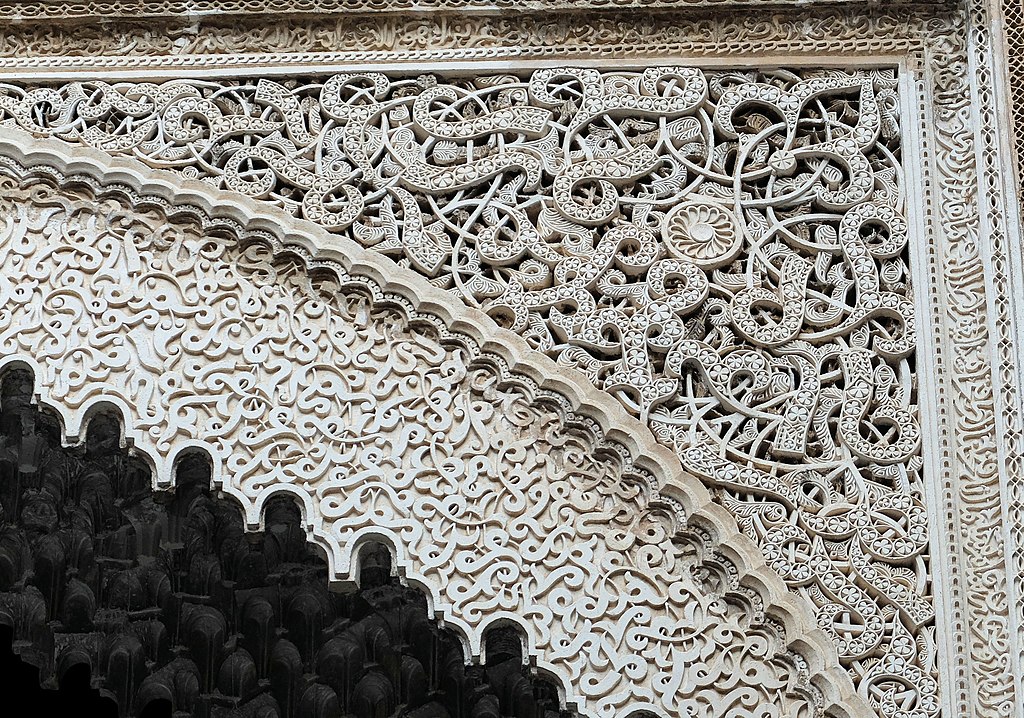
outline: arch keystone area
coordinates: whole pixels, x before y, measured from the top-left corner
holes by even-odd
[[[523,630],[531,660],[559,681],[568,705],[591,716],[631,715],[643,709],[665,716],[754,714],[856,716],[872,714],[805,602],[788,591],[735,521],[651,434],[610,397],[412,272],[277,209],[129,161],[5,128],[0,135],[0,361],[33,369],[38,402],[59,414],[68,441],[78,440],[98,408],[115,407],[124,420],[125,440],[152,463],[156,488],[171,486],[175,461],[198,450],[210,456],[215,485],[241,503],[248,528],[258,530],[265,501],[287,491],[300,502],[309,539],[324,549],[334,581],[351,581],[354,552],[363,540],[384,541],[394,550],[400,572],[427,594],[432,611],[460,633],[472,654],[479,657],[483,633],[493,624],[513,621]]]

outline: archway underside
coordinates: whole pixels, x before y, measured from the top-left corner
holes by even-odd
[[[86,175],[18,171],[12,164],[5,169],[2,288],[4,303],[0,341],[4,364],[31,367],[40,403],[58,414],[67,439],[76,439],[96,413],[113,407],[124,420],[126,441],[152,464],[156,485],[170,487],[176,462],[197,452],[209,458],[214,484],[240,502],[247,527],[260,529],[267,500],[284,493],[301,504],[305,531],[325,552],[331,579],[351,582],[358,574],[359,547],[368,541],[388,544],[405,579],[425,592],[431,612],[459,634],[470,656],[481,656],[486,629],[512,623],[522,632],[530,660],[558,683],[568,705],[585,715],[754,712],[853,715],[865,709],[830,656],[829,643],[699,483],[685,475],[613,405],[586,407],[632,445],[609,439],[598,423],[572,411],[565,397],[587,391],[566,378],[561,392],[540,391],[528,377],[544,373],[527,355],[513,361],[478,347],[516,343],[494,328],[477,339],[448,331],[445,323],[469,328],[473,315],[439,321],[399,294],[384,294],[377,283],[400,289],[407,273],[395,268],[331,254],[283,218],[265,224],[274,232],[243,231],[229,219],[204,220],[188,201],[215,204],[224,218],[232,213],[216,194],[172,189],[136,195],[128,167],[100,172],[111,190],[89,189]],[[907,689],[917,676],[904,672],[883,678]]]
[[[308,545],[297,505],[288,498],[272,499],[265,508],[265,532],[246,535],[238,506],[211,493],[208,461],[198,455],[183,461],[176,471],[175,492],[152,492],[149,467],[123,450],[117,418],[99,416],[90,423],[87,439],[79,449],[61,448],[60,425],[31,405],[33,376],[13,371],[4,378],[0,410],[0,622],[15,628],[15,651],[39,668],[45,684],[63,683],[69,674],[82,670],[103,695],[116,699],[119,716],[194,716],[198,718],[383,718],[394,715],[428,718],[560,718],[557,686],[527,676],[516,630],[498,627],[486,635],[486,665],[468,665],[458,638],[429,619],[425,595],[392,577],[389,551],[369,544],[361,564],[359,591],[345,595],[328,591],[327,565]]]

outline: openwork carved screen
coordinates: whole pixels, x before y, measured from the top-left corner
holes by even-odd
[[[859,688],[883,716],[930,716],[938,711],[921,451],[915,368],[916,339],[896,73],[892,70],[715,71],[662,66],[633,71],[562,67],[512,74],[398,76],[373,72],[249,81],[77,82],[47,86],[2,85],[0,122],[140,160],[269,203],[389,256],[527,339],[534,348],[579,371],[642,419],[690,472],[708,482],[792,590],[808,598]]]
[[[614,395],[676,453],[686,468],[720,488],[720,497],[785,581],[818,606],[818,620],[861,685],[881,685],[872,696],[884,714],[906,701],[927,715],[937,711],[930,633],[920,631],[932,621],[913,357],[915,334],[902,183],[896,81],[893,71],[706,72],[661,66],[631,73],[566,68],[468,78],[347,74],[299,81],[120,83],[91,82],[32,88],[3,85],[0,110],[6,123],[137,158],[285,208],[410,266]]]

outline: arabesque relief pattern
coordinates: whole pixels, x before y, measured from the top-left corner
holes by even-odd
[[[157,482],[168,483],[173,458],[200,448],[210,455],[222,488],[240,501],[250,527],[268,499],[287,491],[304,505],[305,520],[336,572],[364,537],[392,540],[408,577],[427,588],[433,610],[478,647],[484,630],[502,618],[518,623],[539,666],[559,678],[569,702],[585,715],[624,715],[646,706],[663,715],[811,716],[822,713],[820,694],[809,687],[805,660],[787,650],[775,626],[758,618],[759,607],[733,588],[727,567],[701,560],[701,538],[685,539],[683,508],[611,448],[601,449],[582,428],[570,429],[556,409],[533,401],[527,390],[502,381],[494,366],[468,360],[462,349],[440,343],[429,328],[412,328],[398,309],[374,305],[366,282],[283,258],[261,241],[239,246],[229,231],[169,220],[162,212],[28,180],[24,185],[5,177],[0,194],[0,356],[22,358],[35,368],[36,393],[66,416],[79,416],[100,400],[122,410],[133,445],[157,464]],[[865,687],[891,715],[902,715],[898,690],[932,681],[893,649],[873,665]]]
[[[210,468],[203,456],[186,457],[176,469],[174,492],[153,492],[149,467],[120,446],[121,429],[114,417],[101,415],[91,420],[83,447],[63,447],[55,419],[31,404],[33,379],[29,372],[4,372],[0,400],[0,621],[15,628],[19,658],[39,667],[42,684],[53,687],[83,668],[92,685],[116,701],[120,718],[159,714],[199,718],[363,718],[400,715],[409,718],[562,718],[556,685],[529,675],[514,627],[488,631],[484,665],[468,665],[458,637],[429,619],[425,595],[391,575],[388,550],[364,545],[359,570],[359,590],[342,594],[328,589],[327,565],[307,541],[297,504],[284,494],[264,506],[264,532],[246,534],[238,504],[210,489]]]
[[[395,258],[527,338],[538,349],[583,372],[645,421],[690,471],[711,483],[786,582],[812,601],[842,660],[885,715],[896,715],[904,704],[921,716],[937,713],[931,634],[918,630],[932,621],[913,355],[917,331],[909,277],[895,77],[892,71],[706,72],[684,67],[655,67],[636,73],[575,68],[545,69],[528,74],[442,79],[431,75],[394,79],[378,73],[342,74],[314,81],[119,83],[87,82],[29,89],[6,84],[0,102],[6,120],[35,133],[88,144],[270,202]],[[898,687],[871,688],[896,665],[908,671]]]
[[[375,0],[290,0],[287,5],[271,0],[5,0],[0,5],[0,18],[27,21],[42,19],[92,18],[157,17],[185,17],[212,14],[237,17],[249,14],[263,16],[293,16],[307,14],[318,16],[350,13],[419,11],[461,11],[468,15],[472,10],[554,11],[579,10],[582,5],[572,0],[389,0],[385,3]],[[592,0],[590,5],[597,9],[632,9],[677,11],[682,8],[707,8],[724,9],[745,5],[776,7],[787,4],[786,0]],[[856,4],[856,0],[837,0],[837,6]],[[918,4],[938,3],[942,0],[915,0]],[[899,4],[910,4],[909,0],[895,0]]]
[[[711,13],[594,12],[583,24],[573,12],[504,13],[497,15],[384,14],[371,16],[342,13],[328,18],[278,17],[271,23],[261,16],[236,15],[227,27],[213,17],[139,20],[135,15],[99,21],[12,23],[0,36],[0,68],[18,68],[19,72],[41,67],[87,68],[166,67],[160,60],[172,57],[189,60],[174,66],[215,68],[238,64],[279,65],[309,59],[317,64],[458,59],[581,57],[609,62],[614,54],[628,47],[630,59],[681,56],[751,57],[759,52],[813,54],[916,51],[931,29],[941,37],[964,31],[962,20],[954,13],[938,20],[920,4],[876,8],[868,15],[859,8],[834,6],[826,13],[758,13],[720,8]]]

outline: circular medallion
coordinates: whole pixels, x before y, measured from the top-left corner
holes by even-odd
[[[732,212],[724,206],[709,200],[690,200],[674,206],[667,214],[662,231],[668,250],[673,256],[693,263],[705,270],[721,267],[732,261],[738,253],[741,246],[741,235]]]

